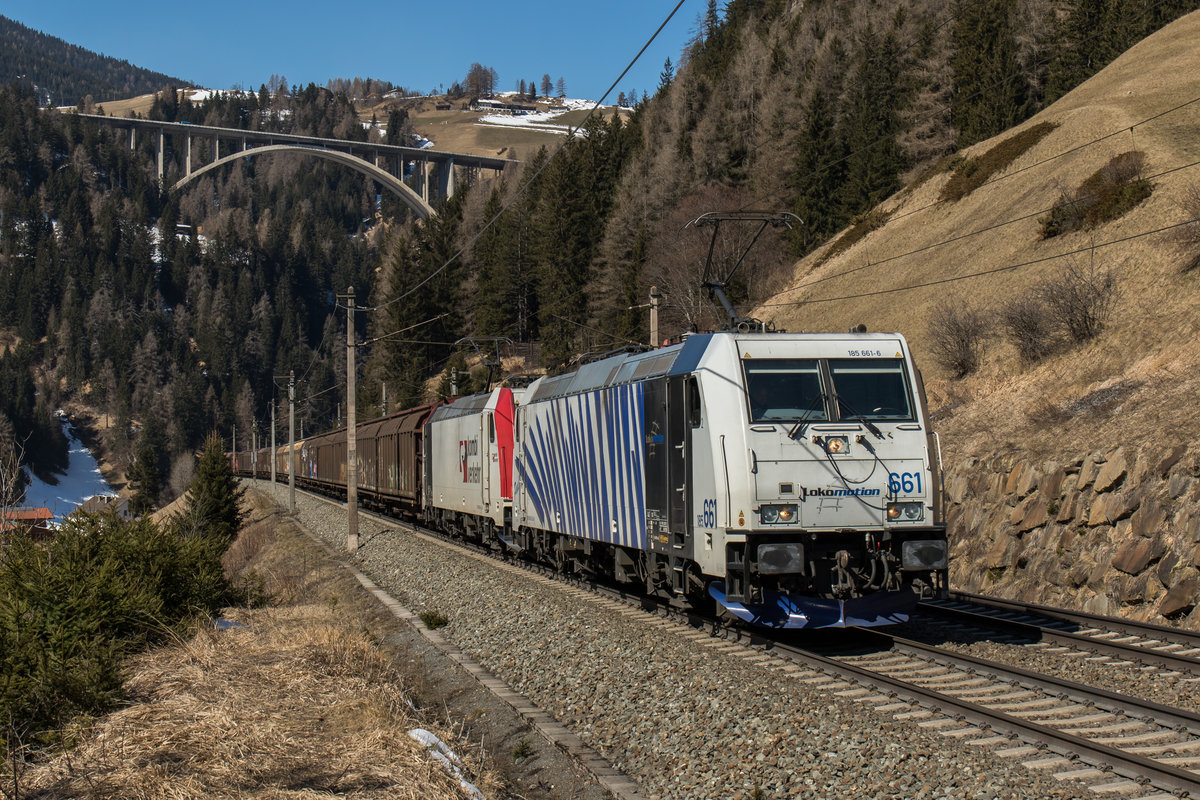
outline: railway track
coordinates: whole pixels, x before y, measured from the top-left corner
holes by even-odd
[[[865,655],[834,655],[752,631],[730,627],[712,616],[672,608],[664,602],[586,581],[570,580],[575,589],[672,618],[685,625],[742,644],[760,658],[767,656],[796,678],[810,682],[827,682],[838,694],[875,705],[875,709],[982,747],[994,747],[1002,757],[1021,758],[1028,769],[1053,769],[1057,778],[1085,781],[1099,795],[1147,800],[1200,796],[1200,714],[905,639],[877,629],[856,631],[857,642],[872,642],[875,651]],[[554,573],[546,567],[532,568],[543,576]],[[797,676],[794,665],[807,669]]]
[[[644,610],[665,618],[654,624],[669,624],[690,638],[709,640],[723,652],[734,652],[763,667],[867,705],[897,719],[995,752],[999,756],[1019,759],[1026,768],[1053,770],[1057,778],[1085,781],[1099,796],[1145,800],[1166,800],[1173,797],[1200,797],[1200,714],[1178,709],[882,633],[877,630],[857,632],[859,644],[868,643],[867,652],[831,651],[728,626],[709,616],[672,609],[647,598],[578,579],[568,579],[568,591],[580,597],[592,596],[601,606],[624,607],[626,616],[639,617]],[[421,530],[422,535],[488,560],[500,558],[487,549]],[[552,568],[499,559],[545,578],[555,574]]]
[[[921,707],[923,712],[910,710],[899,715],[936,728],[945,736],[963,737],[972,744],[998,747],[1000,755],[1024,758],[1026,767],[1056,770],[1056,776],[1089,781],[1097,792],[1127,797],[1200,796],[1200,715],[943,649],[876,631],[860,633],[878,643],[877,651],[856,655],[830,655],[797,647],[799,658],[811,659],[845,677],[865,684],[864,695],[877,688],[887,694],[865,698],[879,700],[894,693]],[[882,703],[880,710],[899,712],[910,703]],[[776,645],[776,650],[791,651],[791,645]]]
[[[1021,636],[1152,666],[1200,675],[1200,633],[1158,625],[961,592],[953,592],[948,600],[922,603],[919,608],[922,612],[985,628],[1000,628]]]

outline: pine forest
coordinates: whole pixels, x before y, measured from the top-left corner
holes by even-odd
[[[953,160],[957,151],[1027,119],[1088,78],[1134,43],[1200,4],[1192,0],[961,0],[732,0],[722,7],[710,0],[685,53],[664,67],[658,89],[628,113],[598,112],[560,147],[519,152],[520,166],[464,186],[428,220],[418,222],[392,197],[347,168],[286,153],[238,161],[176,194],[167,189],[184,171],[184,153],[167,150],[165,188],[157,182],[154,145],[63,111],[44,108],[44,91],[26,81],[0,88],[0,297],[0,447],[17,448],[39,473],[62,466],[66,446],[52,412],[70,402],[91,407],[109,423],[112,451],[151,505],[180,493],[187,482],[171,478],[215,430],[245,442],[265,431],[272,409],[286,421],[288,377],[297,378],[297,418],[306,433],[338,425],[346,378],[345,319],[338,297],[350,286],[367,311],[356,314],[360,347],[359,408],[393,408],[448,394],[480,388],[489,376],[476,357],[501,339],[526,348],[537,368],[560,369],[582,355],[645,342],[645,301],[651,285],[665,289],[664,335],[721,324],[699,286],[709,240],[684,225],[707,211],[759,209],[795,214],[803,224],[766,231],[729,292],[745,308],[783,286],[795,261],[843,230],[870,229],[873,208],[916,176]],[[152,76],[158,96],[147,118],[357,140],[382,136],[361,118],[350,80],[289,88],[284,80],[192,104],[166,76]],[[111,94],[141,87],[95,72],[59,76],[54,98],[89,110]],[[750,233],[737,230],[712,254],[719,269],[733,265]],[[403,110],[386,118],[384,140],[404,144],[410,130]]]

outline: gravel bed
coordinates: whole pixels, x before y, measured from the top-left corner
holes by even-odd
[[[1090,659],[1091,653],[1084,657],[1063,653],[1046,652],[1046,648],[988,640],[983,633],[977,638],[966,632],[956,632],[949,635],[934,617],[922,617],[894,630],[896,634],[976,657],[1009,665],[1184,710],[1200,713],[1200,682],[1195,674],[1178,673],[1161,668],[1147,668],[1137,664],[1121,664]]]
[[[354,563],[413,612],[437,611],[451,620],[440,632],[479,663],[556,718],[637,782],[646,798],[969,798],[983,800],[1092,797],[1086,788],[938,734],[782,674],[591,603],[574,600],[557,587],[540,584],[421,539],[398,525],[388,525],[360,517],[360,550]],[[298,493],[297,515],[308,528],[340,551],[345,543],[345,511]]]

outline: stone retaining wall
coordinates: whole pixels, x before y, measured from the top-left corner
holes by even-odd
[[[1037,462],[1013,454],[983,460],[972,458],[946,471],[947,519],[952,547],[951,580],[952,588],[1200,629],[1200,455],[1182,446],[1161,449],[1120,447],[1092,453],[1067,463]]]

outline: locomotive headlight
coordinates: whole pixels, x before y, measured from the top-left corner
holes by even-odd
[[[948,565],[947,544],[945,540],[912,540],[903,542],[901,554],[901,569],[908,570],[945,569]]]
[[[916,502],[888,502],[886,510],[887,521],[906,522],[918,521],[924,518],[924,506],[923,502],[918,501]]]
[[[798,510],[796,504],[772,504],[760,506],[760,519],[763,524],[788,524],[796,521]]]
[[[848,452],[848,437],[844,436],[830,436],[825,438],[824,444],[828,453],[833,454],[843,454]]]

